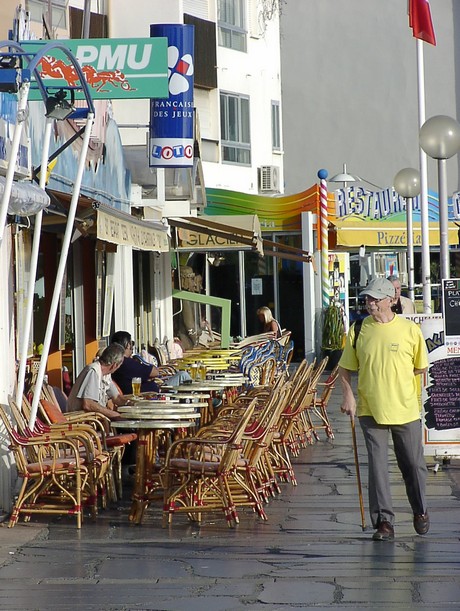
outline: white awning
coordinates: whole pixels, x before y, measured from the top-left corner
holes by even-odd
[[[94,205],[97,215],[97,238],[114,244],[131,246],[146,251],[169,252],[169,241],[167,227],[157,222],[151,222],[138,219],[129,214],[121,212],[114,208],[100,204]]]
[[[262,237],[259,219],[256,215],[229,215],[222,216],[168,218],[169,225],[178,229],[178,250],[218,251],[233,250],[254,250],[263,255]]]
[[[188,251],[207,251],[246,250],[254,250],[262,256],[266,255],[295,261],[303,263],[314,263],[310,253],[301,249],[289,246],[262,238],[260,223],[257,215],[228,215],[226,216],[194,217],[169,218],[167,222],[178,230],[178,249]]]

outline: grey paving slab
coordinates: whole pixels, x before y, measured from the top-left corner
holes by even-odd
[[[281,496],[271,499],[266,508],[269,521],[264,523],[250,510],[241,511],[241,521],[237,529],[228,529],[221,514],[204,514],[202,525],[190,523],[185,516],[174,516],[172,526],[161,528],[161,503],[151,505],[142,526],[136,527],[129,524],[129,487],[123,500],[100,514],[96,522],[86,519],[80,533],[75,528],[74,521],[63,518],[46,522],[35,519],[12,529],[0,528],[0,609],[10,611],[55,611],[202,610],[229,611],[243,609],[258,610],[315,609],[458,609],[460,598],[460,460],[429,474],[428,489],[432,527],[426,538],[415,534],[402,480],[393,459],[391,465],[392,489],[396,514],[396,540],[388,543],[372,542],[370,529],[363,532],[361,527],[349,423],[339,414],[337,397],[333,414],[333,424],[336,437],[332,442],[324,439],[303,449],[293,461],[299,486],[283,483]],[[357,430],[362,479],[366,496],[367,463],[361,432]]]

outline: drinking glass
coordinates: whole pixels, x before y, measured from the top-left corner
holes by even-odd
[[[141,391],[141,378],[139,377],[136,377],[132,378],[132,392],[133,396],[139,396]]]

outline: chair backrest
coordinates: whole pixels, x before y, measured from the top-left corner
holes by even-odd
[[[67,423],[66,417],[62,412],[58,404],[52,402],[45,399],[41,399],[40,404],[46,417],[50,424],[57,424],[55,423],[63,424]]]
[[[32,446],[24,447],[20,445],[20,442],[32,437],[24,416],[18,408],[12,397],[8,397],[11,414],[11,419],[3,407],[0,406],[0,416],[7,431],[11,443],[10,447],[14,454],[18,470],[22,474],[26,472],[27,462],[36,462],[38,458],[36,448]],[[14,420],[16,427],[13,423]]]
[[[252,422],[251,426],[246,429],[245,434],[246,444],[244,450],[245,457],[248,461],[249,467],[255,467],[263,454],[270,446],[274,436],[278,431],[278,425],[281,414],[285,410],[292,382],[283,382],[275,388],[265,406]]]
[[[23,404],[20,408],[11,396],[8,396],[8,402],[11,414],[16,426],[18,432],[25,437],[28,437],[32,435],[28,425],[28,421],[29,413],[26,408],[28,403],[27,399],[23,396]]]
[[[226,471],[230,471],[234,469],[241,455],[241,451],[243,436],[257,404],[257,399],[253,399],[244,412],[239,421],[236,425],[232,434],[227,443],[221,458],[218,471],[222,473]]]
[[[319,399],[316,399],[317,403],[318,401],[324,406],[326,406],[328,402],[336,383],[338,376],[338,372],[339,366],[337,364],[328,377],[324,382],[323,386],[324,386],[323,390]]]
[[[313,373],[312,379],[312,383],[316,386],[328,362],[329,358],[330,357],[326,356],[320,362],[316,368]]]

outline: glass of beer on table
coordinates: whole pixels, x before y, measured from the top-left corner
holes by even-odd
[[[139,377],[136,377],[132,378],[132,392],[133,396],[139,396],[141,391],[141,378]]]
[[[190,374],[193,381],[194,381],[197,379],[198,371],[198,366],[195,362],[195,364],[192,364],[190,368]]]

